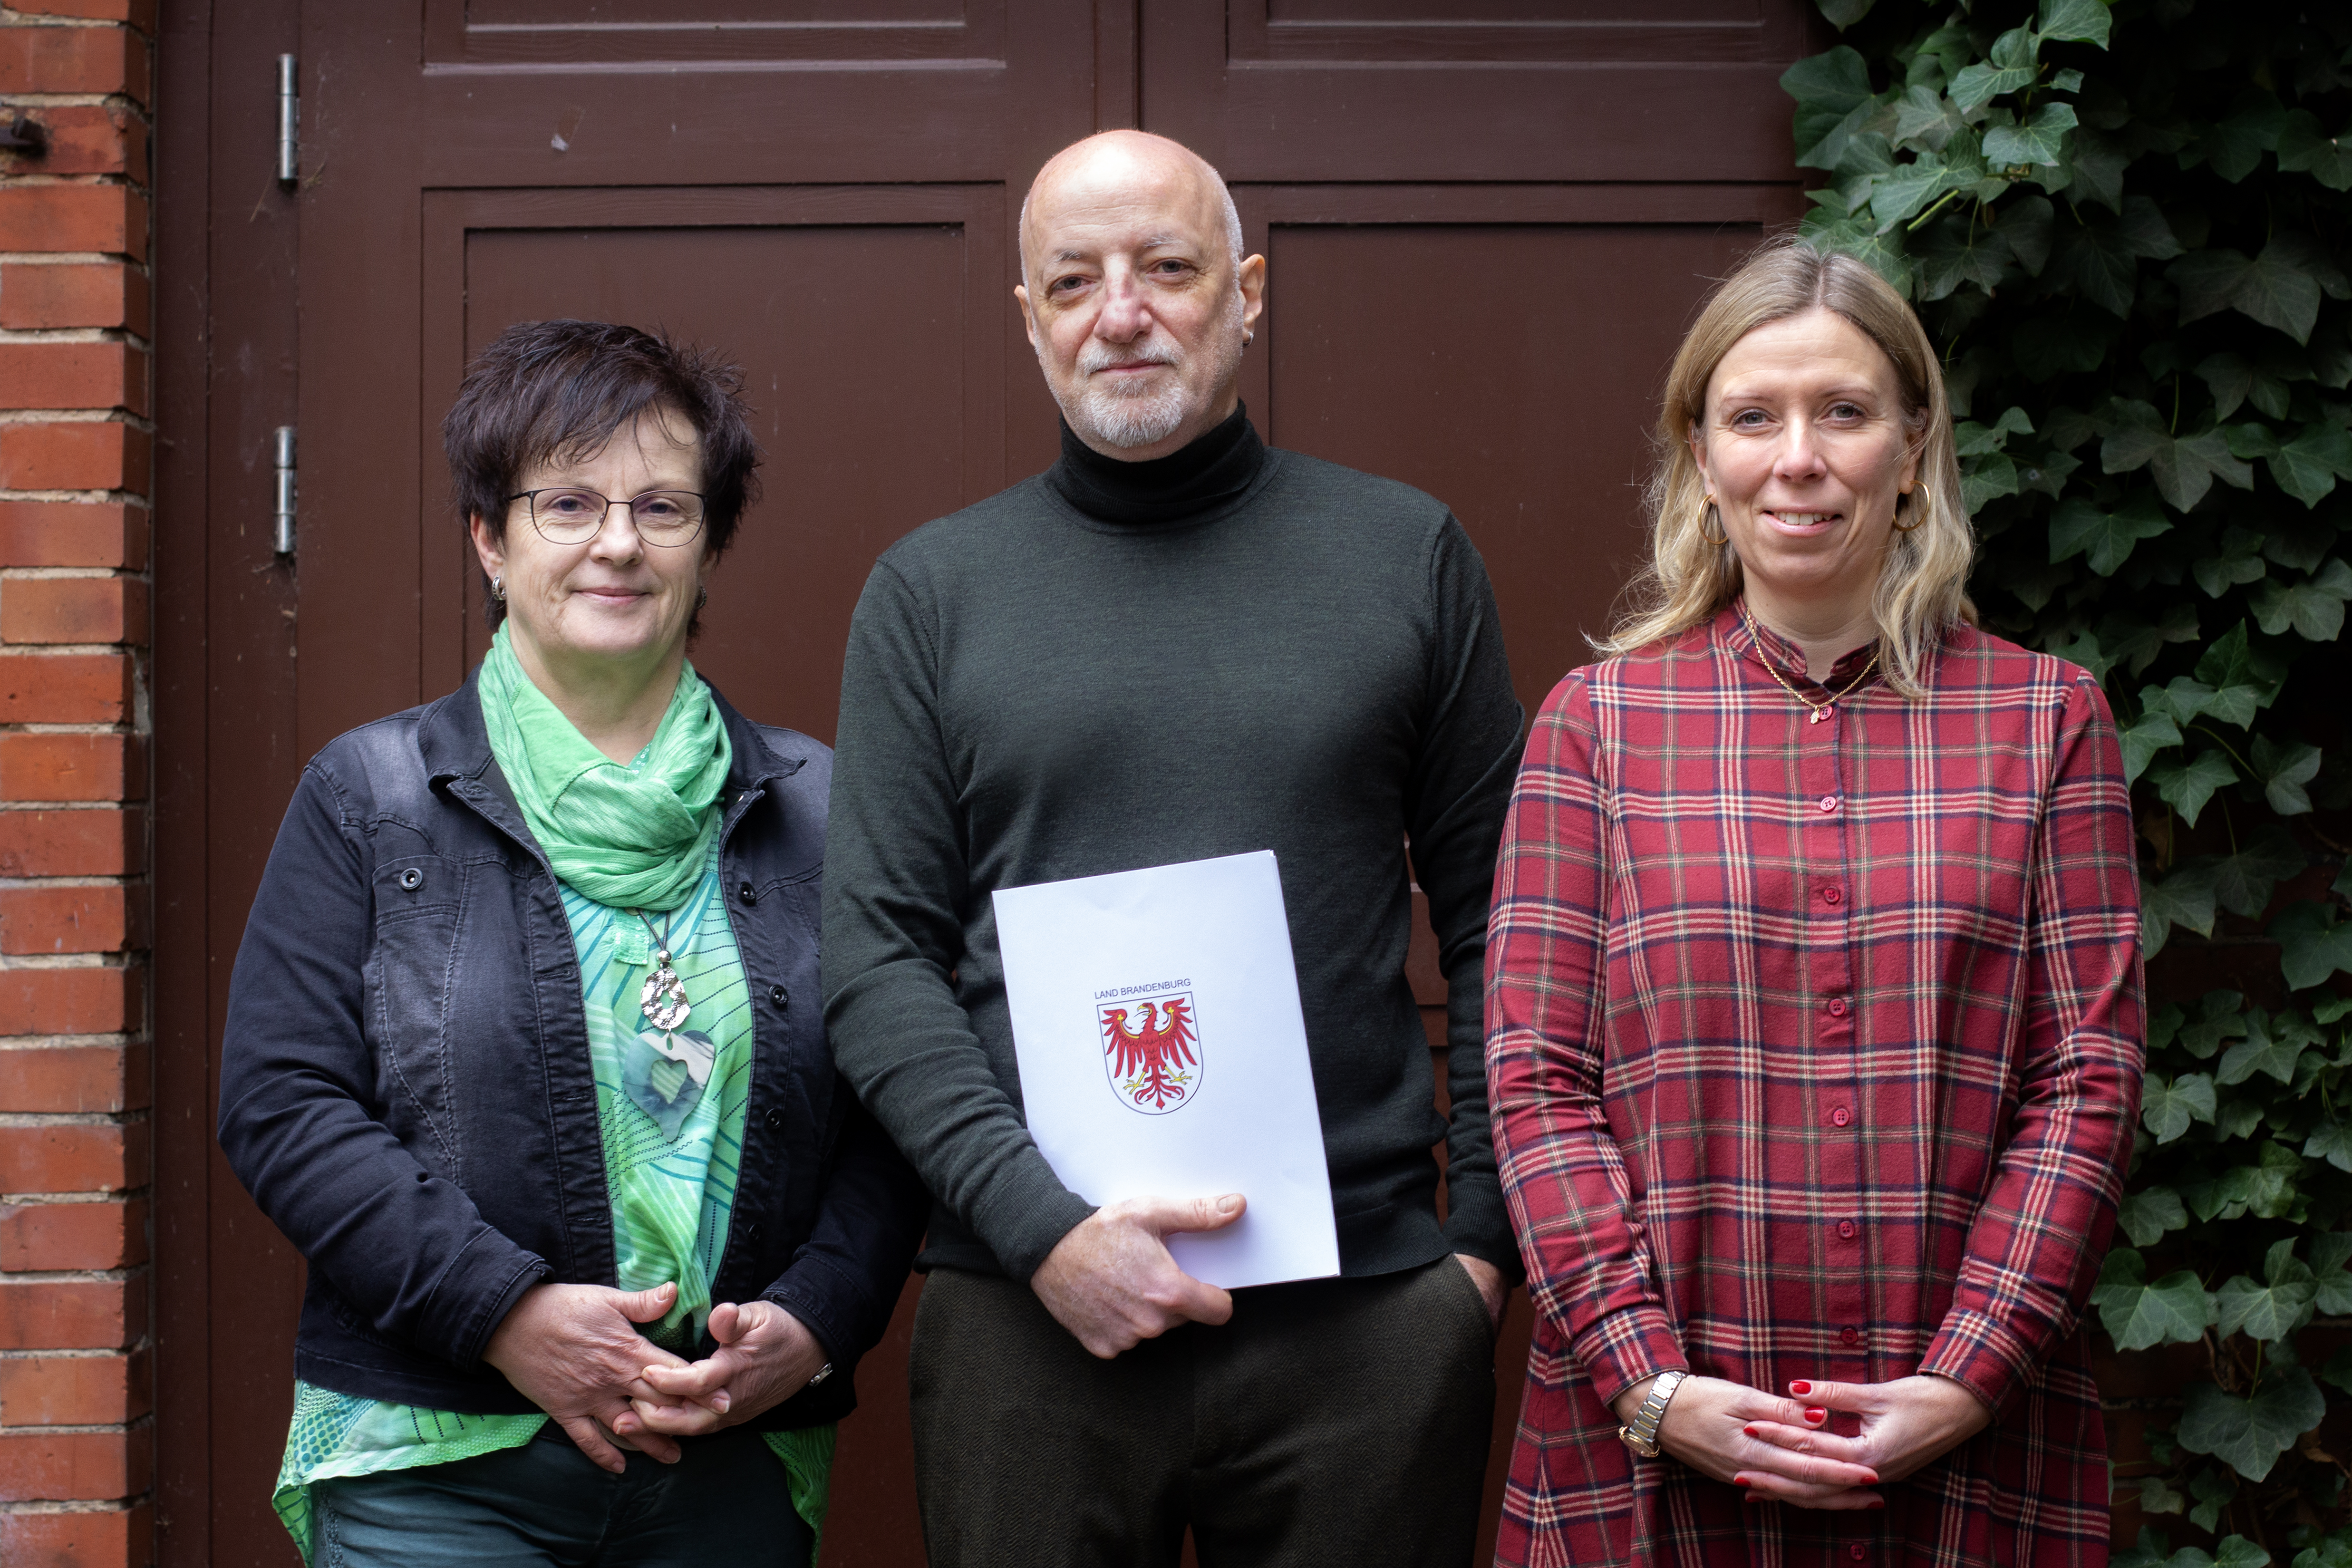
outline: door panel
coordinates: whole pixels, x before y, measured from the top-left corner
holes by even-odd
[[[469,353],[511,321],[565,316],[651,323],[696,342],[723,345],[746,372],[746,395],[756,409],[766,499],[751,510],[712,584],[695,664],[748,714],[814,731],[829,743],[850,608],[877,554],[911,524],[955,510],[965,489],[961,357],[939,349],[963,341],[961,232],[950,227],[493,231],[468,237],[465,325]],[[871,432],[898,426],[919,409],[924,436],[883,463],[868,447]],[[877,296],[920,302],[869,322],[853,304]],[[488,637],[478,614],[467,614],[467,667],[484,651]],[[464,574],[478,595],[478,572]]]
[[[700,0],[684,6],[661,0],[466,0],[462,21],[469,33],[523,27],[571,31],[708,30],[717,28],[807,30],[828,26],[871,30],[914,23],[950,31],[963,26],[968,7],[952,0]],[[653,56],[654,48],[639,43],[632,50],[638,57]],[[976,7],[989,16],[1001,16],[1002,5]]]
[[[1228,6],[1147,5],[1142,34],[1143,123],[1193,146],[1233,180],[1615,181],[1788,181],[1790,104],[1778,87],[1779,74],[1807,47],[1810,9],[1772,0],[1675,0],[1655,6],[1600,0],[1230,0]]]
[[[1767,21],[1760,0],[1685,0],[1646,6],[1613,0],[1481,0],[1454,6],[1427,0],[1264,0],[1234,6],[1229,15],[1231,47],[1235,61],[1550,62],[1753,60]]]
[[[762,489],[713,581],[694,662],[748,714],[831,739],[848,616],[875,557],[905,531],[1004,483],[1002,401],[973,395],[999,380],[999,289],[967,265],[971,244],[993,252],[1001,187],[809,192],[572,192],[429,200],[425,236],[432,276],[453,265],[463,274],[427,313],[426,420],[450,405],[465,360],[511,322],[566,316],[628,321],[720,348],[741,367],[763,455]],[[478,567],[446,507],[446,467],[436,447],[423,453],[425,555],[449,559],[452,570],[425,591],[428,682],[452,688],[487,647]],[[947,222],[856,222],[860,217],[945,217]],[[875,439],[881,431],[904,433],[885,449]]]
[[[1447,501],[1479,548],[1493,578],[1518,696],[1530,713],[1567,669],[1591,660],[1584,634],[1599,634],[1644,546],[1640,489],[1652,464],[1650,432],[1667,363],[1699,298],[1759,237],[1757,226],[1522,225],[1274,226],[1268,248],[1272,440],[1280,445],[1410,482]]]
[[[435,63],[565,64],[646,61],[972,59],[1001,63],[1006,0],[981,0],[968,6],[950,0],[425,0],[429,60]]]

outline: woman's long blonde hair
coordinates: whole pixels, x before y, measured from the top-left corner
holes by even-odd
[[[1948,405],[1937,353],[1915,313],[1899,295],[1868,266],[1845,255],[1821,252],[1799,238],[1768,240],[1717,288],[1679,348],[1668,377],[1656,437],[1662,459],[1646,489],[1646,506],[1652,520],[1651,560],[1628,590],[1627,605],[1609,636],[1593,643],[1603,656],[1624,653],[1710,620],[1742,591],[1742,567],[1730,545],[1707,542],[1706,488],[1688,440],[1705,416],[1706,389],[1715,371],[1738,341],[1757,328],[1820,308],[1837,313],[1874,342],[1893,364],[1927,502],[1924,521],[1892,534],[1873,605],[1888,685],[1907,697],[1919,695],[1921,668],[1931,647],[1957,623],[1977,619],[1965,587],[1974,552],[1973,526],[1960,504],[1960,480]],[[1907,525],[1921,510],[1916,492],[1901,504]]]

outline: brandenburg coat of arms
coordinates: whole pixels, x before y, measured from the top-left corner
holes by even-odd
[[[1181,1108],[1197,1093],[1204,1070],[1190,992],[1097,1005],[1097,1016],[1104,1043],[1104,1062],[1112,1089],[1125,1105],[1143,1114],[1163,1115]]]

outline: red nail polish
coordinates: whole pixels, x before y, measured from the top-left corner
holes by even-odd
[[[1811,1394],[1811,1385],[1809,1382],[1791,1382],[1789,1386],[1793,1396],[1801,1398]]]
[[[1824,1420],[1827,1414],[1826,1410],[1822,1408],[1808,1408],[1805,1413],[1805,1418],[1809,1421],[1817,1423]]]

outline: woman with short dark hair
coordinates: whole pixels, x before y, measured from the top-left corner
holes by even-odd
[[[818,1011],[815,927],[830,752],[807,736],[744,721],[685,658],[707,579],[751,498],[758,455],[732,371],[709,355],[621,325],[554,321],[508,329],[472,364],[444,429],[456,494],[488,584],[493,647],[459,691],[335,740],[306,767],[257,894],[230,985],[219,1132],[233,1168],[310,1265],[296,1351],[297,1403],[275,1502],[307,1558],[344,1568],[384,1565],[809,1563],[822,1521],[835,1421],[853,1405],[849,1370],[887,1324],[929,1205],[919,1184],[835,1075]]]
[[[1972,545],[1937,353],[1906,302],[1863,263],[1785,241],[1764,247],[1720,286],[1685,340],[1667,380],[1646,587],[1596,664],[1570,673],[1537,717],[1505,828],[1488,945],[1487,1059],[1497,1159],[1538,1314],[1496,1556],[1499,1563],[2082,1565],[2105,1562],[2108,1499],[2105,1436],[2080,1328],[2129,1160],[2145,1040],[2133,826],[2113,720],[2092,675],[1978,630],[1965,588]]]

